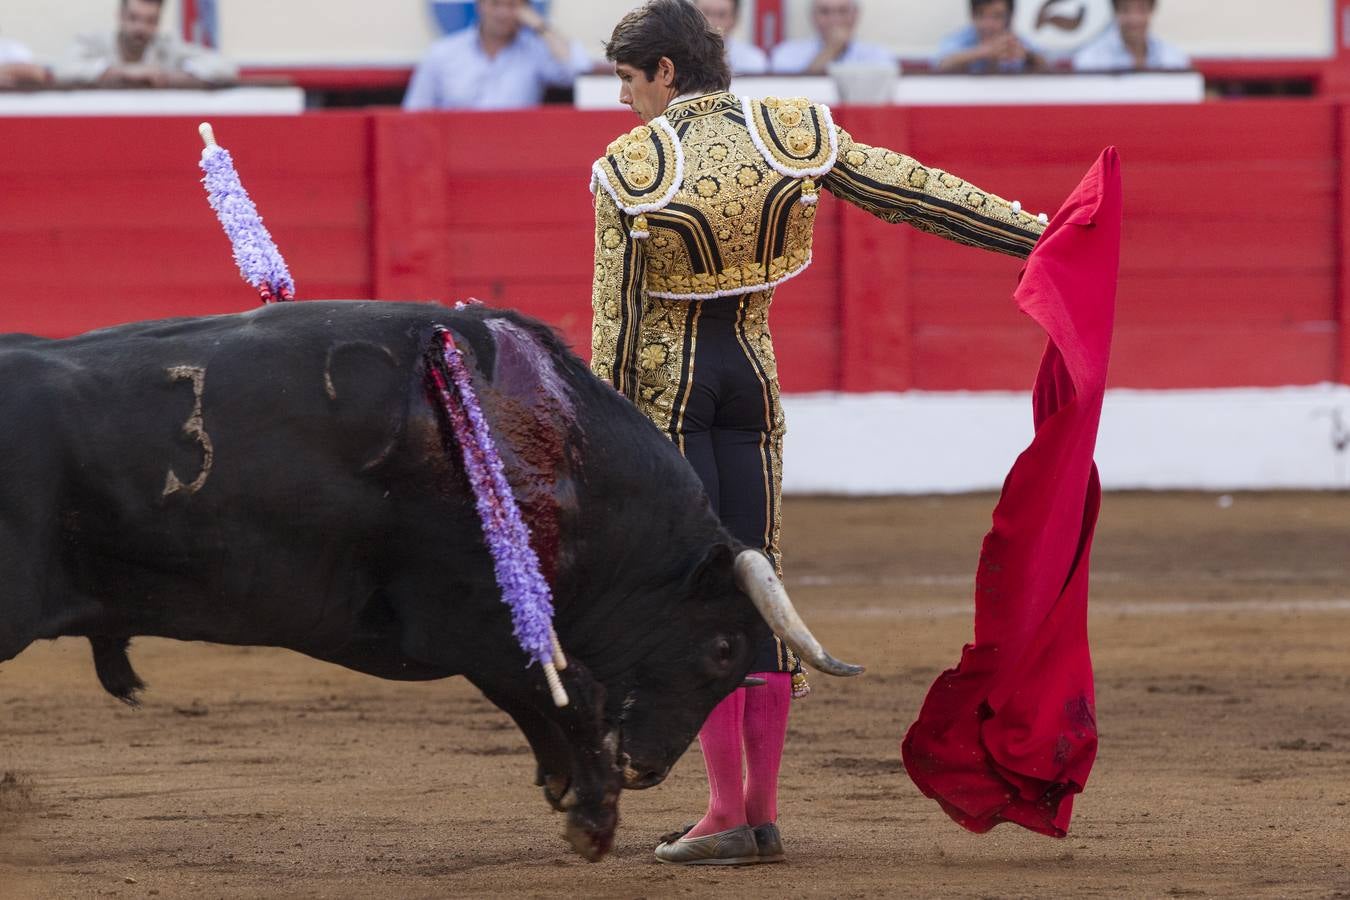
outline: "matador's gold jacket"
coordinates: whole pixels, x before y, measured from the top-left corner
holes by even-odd
[[[741,297],[752,315],[765,318],[774,287],[802,272],[811,263],[814,220],[819,187],[889,222],[903,222],[954,241],[1019,257],[1027,256],[1045,227],[1043,220],[1022,211],[1021,207],[895,151],[861,144],[832,122],[829,108],[800,99],[747,99],[723,92],[676,102],[660,117],[618,138],[592,168],[596,226],[592,369],[660,422],[670,402],[664,381],[679,376],[669,365],[680,352],[679,329],[661,325],[691,302]]]

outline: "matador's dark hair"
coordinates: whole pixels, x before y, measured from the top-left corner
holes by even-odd
[[[978,13],[984,7],[998,0],[970,0],[970,8],[972,16]],[[1016,0],[1003,0],[1008,4],[1008,9],[1010,16],[1015,10],[1015,4]]]
[[[680,93],[704,93],[729,89],[731,77],[723,36],[710,25],[696,6],[688,0],[649,0],[646,4],[630,12],[619,21],[605,46],[606,56],[610,61],[631,66],[642,71],[650,81],[654,78],[661,57],[669,58],[675,65],[675,88]]]

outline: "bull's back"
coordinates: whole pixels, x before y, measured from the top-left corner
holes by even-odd
[[[331,618],[341,628],[341,610],[358,607],[375,587],[369,575],[392,517],[390,484],[429,479],[400,455],[411,428],[430,419],[420,388],[420,359],[434,325],[449,318],[451,311],[433,305],[358,303],[296,304],[238,315],[131,324],[58,341],[15,337],[0,344],[0,375],[22,372],[2,407],[8,437],[0,440],[0,464],[26,486],[15,525],[46,544],[21,550],[60,560],[47,586],[41,605],[94,603],[129,619],[129,630],[142,632],[171,617],[188,625],[173,636],[219,639],[266,609],[280,631],[314,627],[285,614],[289,605],[310,619]]]
[[[15,351],[45,373],[34,387],[48,427],[67,447],[78,448],[77,468],[82,490],[123,501],[128,507],[173,508],[172,497],[191,498],[210,508],[212,498],[292,497],[298,489],[350,468],[342,462],[402,426],[423,347],[436,318],[437,307],[366,303],[326,304],[260,309],[247,314],[131,324],[63,340],[30,342]]]
[[[316,654],[364,627],[389,628],[381,603],[405,604],[389,616],[443,622],[445,603],[461,603],[500,617],[500,604],[473,502],[425,391],[425,360],[436,325],[447,325],[475,371],[484,406],[515,484],[563,614],[571,594],[631,596],[639,583],[678,578],[687,552],[668,552],[658,561],[645,548],[666,546],[675,533],[700,546],[720,531],[695,476],[669,441],[622,397],[595,378],[547,329],[510,312],[358,301],[278,304],[245,314],[130,324],[62,340],[15,337],[0,341],[0,365],[27,370],[29,387],[2,402],[5,433],[34,439],[0,438],[0,467],[10,472],[21,456],[26,488],[10,520],[30,538],[24,547],[0,541],[0,569],[34,558],[54,559],[56,572],[44,574],[38,607],[68,610],[77,624],[94,611],[107,632],[289,646]],[[615,548],[630,548],[641,564],[616,566]],[[642,496],[640,517],[614,514]]]

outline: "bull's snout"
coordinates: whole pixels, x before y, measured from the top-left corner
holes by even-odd
[[[635,790],[640,790],[653,787],[663,782],[669,773],[669,769],[652,769],[642,770],[626,767],[624,771],[624,785],[626,789]]]
[[[670,766],[658,767],[635,765],[626,753],[620,755],[619,764],[622,771],[624,787],[631,790],[640,790],[656,786],[665,780],[670,770]]]

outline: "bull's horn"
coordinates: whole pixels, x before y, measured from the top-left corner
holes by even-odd
[[[750,598],[771,629],[800,657],[814,668],[825,673],[838,676],[855,676],[865,671],[862,666],[850,664],[838,660],[826,652],[799,616],[768,559],[762,554],[753,550],[744,550],[735,559],[735,571],[737,584]]]

